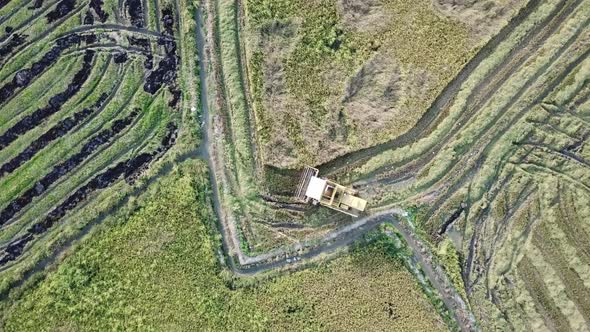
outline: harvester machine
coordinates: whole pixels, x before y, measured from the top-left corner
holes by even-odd
[[[319,204],[343,213],[356,217],[366,209],[367,201],[359,197],[357,191],[351,188],[340,185],[328,179],[318,177],[319,170],[315,168],[307,166],[302,172],[296,193],[297,198],[305,202],[311,202],[315,204]]]

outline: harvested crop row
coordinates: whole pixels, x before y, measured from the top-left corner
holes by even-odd
[[[179,12],[165,8],[153,8],[163,20],[156,25],[164,27],[162,32],[149,30],[154,20],[147,16],[147,2],[141,2],[140,13],[129,8],[134,27],[124,19],[124,1],[119,8],[112,0],[93,0],[89,2],[72,0],[26,2],[15,0],[21,7],[5,7],[7,15],[0,18],[12,26],[3,36],[10,42],[1,51],[0,88],[2,98],[0,103],[2,142],[0,154],[6,158],[1,166],[0,187],[5,188],[0,195],[3,226],[0,230],[0,244],[3,249],[1,274],[3,275],[2,292],[23,276],[23,272],[31,269],[53,248],[64,240],[75,235],[77,221],[69,219],[71,215],[78,215],[89,208],[104,208],[120,199],[133,191],[135,181],[174,146],[185,115],[180,107],[184,98],[179,89],[182,69],[177,43]],[[95,204],[93,198],[104,197],[103,191],[113,197]],[[65,68],[70,68],[69,79],[76,82],[69,85],[63,83],[68,74]],[[24,109],[17,104],[22,96],[27,96]],[[25,6],[35,5],[39,10],[29,10]],[[45,101],[47,106],[38,105]]]

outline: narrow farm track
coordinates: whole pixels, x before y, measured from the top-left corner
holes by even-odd
[[[243,183],[259,172],[262,165],[250,167],[248,158],[238,168],[223,166],[245,152],[257,161],[252,114],[243,114],[249,100],[248,73],[240,32],[244,13],[236,6],[230,7],[229,2],[213,1],[209,6],[208,30],[218,31],[208,36],[214,42],[213,51],[223,48],[226,54],[210,56],[215,93],[209,93],[214,105],[225,112],[209,134],[214,142],[203,154],[216,174],[210,179],[214,187],[221,186],[236,196],[249,196],[247,210],[236,217],[224,207],[226,198],[214,189],[215,209],[218,215],[228,264],[235,273],[254,274],[296,263],[333,250],[331,239],[338,238],[338,245],[347,246],[356,236],[381,223],[379,215],[400,212],[399,207],[417,203],[425,205],[420,215],[427,239],[435,243],[451,237],[447,233],[459,234],[454,246],[468,258],[462,267],[464,289],[476,307],[487,300],[501,312],[501,323],[519,330],[519,323],[511,321],[513,313],[503,311],[502,304],[509,301],[497,288],[505,272],[505,260],[516,260],[527,239],[534,234],[538,219],[543,218],[542,188],[557,178],[587,193],[590,179],[575,179],[589,169],[589,161],[580,154],[590,135],[573,133],[567,126],[588,123],[583,117],[565,119],[565,114],[575,114],[572,104],[581,105],[587,96],[587,68],[585,61],[590,56],[588,2],[584,0],[539,1],[531,0],[494,36],[474,56],[447,85],[413,128],[390,141],[345,155],[318,166],[322,175],[340,178],[354,186],[374,204],[366,217],[358,220],[340,219],[341,228],[315,240],[319,245],[315,248],[304,241],[293,245],[285,244],[260,255],[250,255],[241,250],[249,246],[243,238],[254,237],[253,224],[271,225],[276,211],[277,221],[293,230],[300,229],[302,215],[315,213],[310,209],[295,209],[290,215],[283,211],[289,203],[288,192],[274,197],[264,192],[255,203]],[[538,138],[537,128],[549,128],[565,139]],[[571,98],[558,105],[551,102],[552,96],[564,93],[565,85]],[[456,316],[462,330],[474,328],[475,317],[466,313],[471,319],[463,320]],[[287,178],[295,173],[284,169],[272,169],[272,176]],[[427,277],[435,281],[437,266],[424,266]],[[579,317],[587,319],[587,315],[576,314],[567,320],[574,331]],[[456,314],[457,304],[445,301],[446,306]],[[415,234],[411,232],[402,235],[408,243]],[[418,260],[425,259],[423,252],[417,251],[414,257]],[[441,295],[447,290],[433,282]],[[585,308],[586,302],[574,299],[578,306]],[[228,67],[240,73],[227,75]],[[532,259],[532,265],[546,264]],[[573,281],[572,274],[561,277]],[[322,216],[324,223],[333,216]],[[521,180],[527,186],[517,187]],[[243,141],[250,142],[247,150]]]
[[[403,230],[401,233],[412,249],[414,259],[422,268],[427,277],[433,282],[434,287],[438,290],[449,310],[455,317],[459,326],[464,331],[471,331],[477,328],[473,315],[469,312],[468,307],[454,289],[442,270],[434,268],[431,264],[431,259],[424,257],[424,245],[416,238],[410,236],[406,229],[402,227],[396,217],[401,211],[393,209],[356,221],[352,226],[330,234],[317,245],[307,245],[299,246],[296,253],[291,253],[280,251],[274,254],[247,258],[238,252],[239,263],[230,258],[225,261],[235,274],[243,276],[249,276],[261,273],[273,269],[279,269],[290,265],[294,261],[289,257],[293,255],[303,260],[309,260],[319,256],[336,252],[339,248],[347,246],[359,239],[367,232],[372,230],[384,223],[390,223]],[[207,87],[207,66],[205,62],[200,61],[201,94],[205,118],[203,148],[199,148],[199,156],[207,160],[211,170],[217,169],[210,155],[209,138],[213,135],[209,116],[207,98],[209,94]],[[222,243],[226,256],[235,249],[231,249],[231,243],[239,243],[239,239],[220,222],[219,229],[222,235]],[[220,201],[215,173],[211,171],[210,178],[213,188],[213,205],[218,217],[222,219],[224,215]],[[197,40],[199,53],[201,59],[205,58],[204,34],[202,30],[203,24],[200,9],[197,13]]]

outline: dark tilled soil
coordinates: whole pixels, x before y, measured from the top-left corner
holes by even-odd
[[[35,0],[32,6],[28,7],[28,9],[32,10],[41,8],[43,4],[44,0]]]
[[[0,214],[0,226],[6,224],[9,220],[13,218],[15,214],[31,203],[34,198],[39,196],[46,191],[46,189],[62,177],[67,174],[81,163],[101,146],[111,141],[114,136],[118,134],[132,123],[134,118],[138,115],[139,111],[135,110],[129,115],[122,119],[115,121],[110,129],[106,129],[100,132],[82,147],[81,151],[77,153],[64,162],[54,167],[52,171],[46,175],[40,180],[35,183],[35,185],[9,204]]]
[[[95,104],[90,108],[86,108],[75,113],[74,115],[62,120],[34,141],[22,152],[20,154],[4,164],[0,168],[0,177],[15,170],[35,155],[53,141],[67,134],[72,129],[78,125],[101,107],[108,96],[106,93],[103,93]]]
[[[174,34],[174,17],[172,9],[168,8],[162,10],[162,22],[164,29],[164,33],[168,35],[173,36]]]
[[[147,70],[152,70],[153,68],[153,56],[151,54],[147,54],[149,55],[146,55],[146,58],[144,62],[144,68]]]
[[[11,0],[0,0],[0,9],[7,5],[9,3],[10,3]]]
[[[65,90],[52,97],[46,107],[39,109],[31,114],[26,116],[0,136],[0,150],[6,147],[17,139],[21,135],[42,123],[46,119],[60,110],[63,105],[70,99],[79,92],[82,86],[89,76],[92,68],[92,62],[95,52],[90,50],[86,50],[84,58],[84,62],[81,69],[75,75],[72,81]],[[26,85],[30,80],[30,75],[24,73],[25,69],[16,74],[15,79],[19,81],[19,75],[24,76],[21,80],[26,80]]]
[[[109,15],[104,11],[102,7],[104,3],[102,0],[91,0],[89,7],[93,9],[96,14],[99,18],[99,19],[103,24],[108,19]]]
[[[84,25],[93,25],[94,23],[94,15],[90,12],[92,11],[88,10],[85,15],[83,22]]]
[[[29,228],[26,234],[11,242],[0,256],[0,266],[5,266],[8,262],[16,260],[24,251],[27,244],[32,241],[35,237],[44,233],[56,223],[64,217],[67,212],[73,209],[79,204],[87,199],[90,194],[98,190],[106,188],[122,177],[129,183],[132,183],[149,164],[170,149],[175,143],[177,135],[177,128],[175,124],[169,123],[167,133],[163,139],[160,147],[151,153],[143,153],[131,159],[119,163],[113,167],[108,169],[77,190],[72,194],[62,203],[55,208],[41,221]]]
[[[14,48],[20,45],[25,41],[28,36],[15,33],[0,49],[0,61],[4,59],[5,56],[11,53]]]
[[[76,2],[75,0],[61,0],[57,5],[54,10],[53,10],[46,15],[46,16],[48,23],[51,23],[64,17],[69,13],[75,8]]]
[[[145,24],[145,20],[143,15],[143,11],[142,4],[141,0],[126,0],[125,3],[131,24],[138,28],[143,28]]]
[[[130,45],[139,47],[147,51],[150,51],[150,40],[146,38],[141,38],[130,36],[127,37],[127,38]]]
[[[95,34],[87,34],[89,35],[84,35],[82,38],[86,45],[88,45],[93,44],[97,42],[98,38]]]
[[[34,63],[31,67],[19,70],[15,75],[12,81],[6,84],[0,88],[0,104],[5,102],[14,95],[17,89],[25,87],[36,77],[56,62],[59,57],[64,50],[75,45],[79,45],[81,38],[77,35],[73,34],[66,37],[61,38],[56,41],[56,45],[49,51],[38,61]]]
[[[168,104],[171,107],[176,107],[181,97],[181,91],[179,90],[176,82],[179,59],[176,53],[177,46],[175,41],[173,39],[169,40],[162,38],[158,39],[158,45],[163,46],[166,56],[158,63],[158,67],[150,73],[146,79],[144,86],[144,91],[154,95],[163,85],[167,85],[172,96],[172,98]],[[162,13],[162,21],[164,28],[164,34],[172,36],[174,35],[174,21],[171,9],[165,9]]]
[[[117,64],[125,63],[128,59],[128,57],[127,53],[123,52],[122,52],[114,55],[114,62]]]

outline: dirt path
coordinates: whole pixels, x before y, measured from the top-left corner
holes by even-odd
[[[421,266],[423,271],[434,287],[438,291],[449,311],[453,313],[462,331],[472,331],[476,328],[474,316],[469,310],[467,305],[452,286],[441,267],[432,265],[432,255],[424,244],[409,230],[402,226],[396,216],[405,214],[401,209],[391,209],[362,218],[349,225],[327,235],[317,244],[301,243],[289,249],[280,249],[261,255],[251,257],[244,254],[240,248],[240,240],[231,228],[230,223],[224,216],[220,202],[215,173],[216,167],[210,153],[212,130],[211,126],[212,120],[209,112],[207,78],[207,62],[208,57],[203,29],[203,19],[201,9],[196,12],[197,30],[197,47],[199,55],[202,119],[202,143],[197,152],[198,157],[207,161],[210,171],[210,179],[212,187],[212,203],[219,220],[218,227],[222,235],[222,246],[224,251],[225,261],[234,274],[241,276],[251,276],[271,270],[298,264],[322,255],[334,253],[341,248],[349,246],[368,232],[375,229],[385,222],[393,224],[399,230],[413,252],[412,260]],[[238,263],[231,257],[233,252],[238,258]]]

